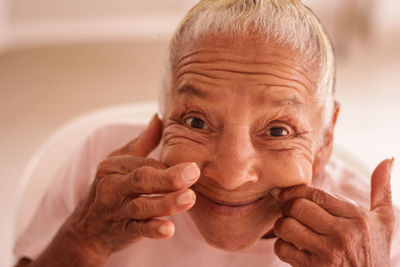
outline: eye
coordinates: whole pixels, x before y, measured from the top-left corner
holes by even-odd
[[[191,128],[198,129],[205,129],[207,126],[205,122],[201,119],[197,117],[190,117],[186,119],[185,118],[184,124],[185,122],[185,125]]]
[[[271,127],[268,131],[268,135],[275,137],[284,137],[289,135],[289,131],[284,127]]]

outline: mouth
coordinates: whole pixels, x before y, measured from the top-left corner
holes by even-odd
[[[214,213],[218,215],[225,216],[244,216],[250,213],[256,209],[262,202],[267,196],[267,195],[250,200],[234,202],[231,202],[213,198],[194,189],[198,198],[197,202],[200,204],[204,204]]]

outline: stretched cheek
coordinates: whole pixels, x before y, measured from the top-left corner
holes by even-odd
[[[312,179],[312,163],[304,157],[299,156],[295,156],[282,160],[283,159],[273,160],[269,161],[264,170],[264,175],[269,178],[271,183],[278,187],[288,187],[301,184],[310,184]]]
[[[205,152],[199,146],[188,144],[177,144],[170,146],[164,146],[161,151],[160,158],[162,162],[168,166],[173,166],[180,163],[187,162],[195,162],[200,166],[203,160]]]

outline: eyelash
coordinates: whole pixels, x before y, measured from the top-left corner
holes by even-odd
[[[299,134],[298,133],[296,127],[292,126],[285,122],[279,120],[275,121],[269,122],[262,132],[261,136],[266,136],[270,137],[274,139],[283,139],[295,137]],[[284,128],[287,132],[288,134],[285,136],[273,136],[269,134],[269,131],[274,128]]]
[[[208,127],[207,126],[206,122],[203,122],[205,121],[199,118],[194,116],[189,116],[191,117],[186,117],[188,118],[184,119],[184,123],[186,127],[193,129],[200,130],[204,130],[204,128],[197,128],[191,125],[187,121],[191,119],[197,119],[201,121],[204,126],[204,127]]]
[[[285,122],[280,120],[276,120],[274,121],[270,121],[259,136],[267,136],[273,139],[285,139],[290,138],[297,137],[299,134],[296,128],[297,127],[292,126]],[[201,112],[197,111],[190,111],[182,114],[180,120],[181,124],[189,129],[196,131],[203,131],[210,130],[212,126],[207,118],[208,117]],[[186,121],[191,118],[197,118],[203,121],[205,125],[204,129],[195,128],[190,126],[186,122]],[[285,129],[288,133],[286,136],[273,136],[268,134],[268,130],[269,131],[273,128],[280,128],[280,127]]]
[[[182,125],[192,130],[198,131],[202,131],[209,130],[211,127],[211,123],[210,125],[208,118],[207,120],[207,116],[200,112],[196,111],[187,111],[189,112],[185,112],[181,115],[180,122]],[[206,129],[200,129],[194,128],[189,126],[186,122],[186,121],[191,118],[197,118],[201,120],[205,123]]]

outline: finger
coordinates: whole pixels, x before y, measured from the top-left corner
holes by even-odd
[[[308,252],[297,249],[294,245],[279,238],[280,239],[277,239],[274,245],[274,249],[275,253],[279,258],[281,260],[288,263],[293,266],[311,266],[310,263],[310,256]]]
[[[173,223],[169,221],[165,220],[155,219],[144,221],[132,220],[128,221],[125,227],[125,233],[131,236],[136,237],[145,237],[155,239],[166,239],[172,237],[175,231],[175,227]]]
[[[315,253],[319,253],[324,250],[325,252],[324,237],[314,232],[300,223],[296,220],[292,218],[288,217],[280,217],[275,223],[274,228],[274,232],[276,236],[289,243],[293,244],[296,248],[310,252]]]
[[[121,177],[115,182],[119,192],[126,196],[134,194],[138,195],[143,194],[154,194],[172,192],[187,188],[196,182],[200,175],[200,170],[195,163],[182,163],[163,170],[147,166],[141,167],[134,170],[128,174]]]
[[[287,202],[294,199],[301,198],[305,198],[315,203],[324,209],[331,214],[335,216],[343,217],[348,218],[352,218],[356,214],[358,214],[359,205],[353,201],[344,198],[336,195],[334,195],[319,188],[309,185],[299,185],[291,187],[287,188],[283,188],[276,196],[276,193],[274,197],[283,202]]]
[[[129,155],[141,157],[145,157],[153,150],[157,147],[161,139],[162,133],[162,122],[158,117],[156,113],[152,118],[147,127],[138,137],[121,148],[111,153],[109,157],[120,155]]]
[[[167,167],[161,162],[157,160],[150,158],[137,157],[129,155],[121,155],[117,156],[111,157],[103,161],[98,165],[97,172],[100,176],[115,174],[119,174],[124,175],[128,174],[134,170],[141,167],[146,166],[152,167],[158,169],[166,169]]]
[[[388,211],[392,212],[392,204],[391,191],[390,180],[391,172],[394,160],[394,158],[390,160],[389,159],[385,160],[378,165],[374,171],[371,178],[371,207],[370,207],[372,211],[387,213]]]
[[[138,220],[146,220],[159,217],[163,217],[173,215],[187,210],[193,206],[195,202],[196,198],[195,193],[191,189],[187,189],[182,191],[170,193],[161,196],[151,197],[142,196],[129,201],[128,203],[122,206],[120,212],[123,217]]]
[[[282,213],[283,217],[290,217],[295,219],[304,225],[312,230],[317,233],[324,234],[331,234],[335,227],[333,227],[337,221],[337,217],[332,216],[332,215],[315,203],[307,199],[303,198],[299,198],[287,202],[283,205],[282,209]]]

